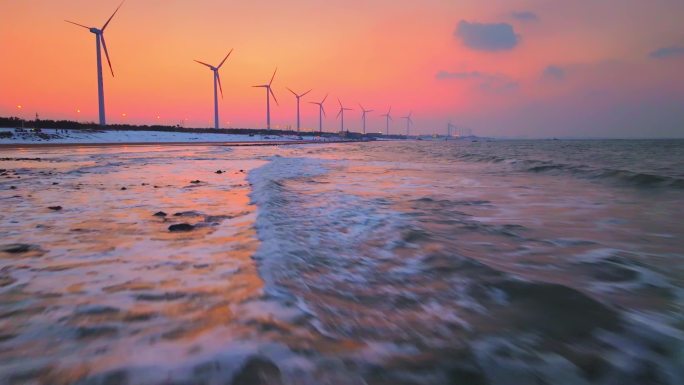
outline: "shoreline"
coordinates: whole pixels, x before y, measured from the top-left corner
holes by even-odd
[[[350,143],[357,143],[362,141],[309,141],[305,140],[303,141],[264,141],[242,142],[222,142],[218,141],[214,142],[119,142],[97,143],[0,143],[0,149],[6,149],[10,150],[15,149],[48,148],[75,147],[105,147],[128,146],[214,146],[237,147],[262,146],[298,145],[305,144],[327,144]]]

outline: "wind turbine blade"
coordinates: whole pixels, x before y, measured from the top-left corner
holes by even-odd
[[[70,23],[74,25],[82,27],[87,29],[90,30],[90,27],[88,27],[84,25],[77,23],[67,20],[64,20],[65,22]]]
[[[201,61],[195,60],[194,61],[196,62],[203,65],[208,67],[211,68],[212,68],[212,66],[208,64]]]
[[[279,105],[278,101],[274,93],[273,92],[271,87],[270,86],[266,88],[268,89],[268,90],[274,99],[274,100],[276,103],[276,105]]]
[[[114,74],[110,58],[106,44],[105,39],[103,34],[100,34],[99,36],[101,40],[104,51],[110,70],[113,77],[114,77]]]
[[[299,96],[292,90],[288,87],[285,88],[290,91],[296,98],[299,98]]]
[[[217,78],[218,83],[220,92],[221,93],[221,97],[223,100],[223,94],[221,81],[219,72],[217,71],[215,71],[215,75]]]
[[[324,108],[322,104],[320,105],[321,109],[321,110],[323,114],[323,116],[326,116],[327,118],[327,115]]]
[[[274,79],[278,68],[276,66],[276,68],[269,83],[268,82],[269,87],[272,83]]]
[[[339,98],[338,97],[338,102],[341,108],[344,108]]]
[[[340,109],[336,117],[337,118],[339,118],[342,113],[343,113],[343,109]]]
[[[330,94],[326,94],[325,98],[323,99],[321,103],[325,103],[325,102],[327,99],[329,95]]]
[[[312,91],[312,89],[309,90],[298,97],[302,97],[306,95]]]
[[[119,10],[123,4],[124,4],[125,0],[123,0],[110,17],[104,25],[101,30],[104,32],[108,25]]]
[[[365,114],[365,109],[359,102],[359,106],[362,112],[363,111]]]
[[[217,68],[220,69],[226,61],[233,51],[233,49],[232,48],[223,60],[218,66]]]

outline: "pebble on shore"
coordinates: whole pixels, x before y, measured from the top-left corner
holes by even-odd
[[[169,226],[168,230],[171,232],[187,232],[191,231],[195,229],[195,226],[192,225],[187,223],[182,223],[180,224],[176,224]]]

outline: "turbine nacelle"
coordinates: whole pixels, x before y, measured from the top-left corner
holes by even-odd
[[[223,94],[221,81],[219,71],[231,54],[232,54],[233,50],[232,48],[217,67],[204,62],[197,60],[193,60],[196,62],[207,67],[212,71],[213,71],[215,79],[217,80],[221,95],[222,99],[223,98]]]
[[[301,94],[298,94],[288,87],[286,87],[298,100],[312,91],[312,89],[309,90]]]
[[[270,99],[272,96],[277,106],[279,105],[278,101],[272,89],[272,84],[276,75],[278,69],[277,66],[268,84],[260,85],[256,85],[252,87],[257,88],[266,88],[267,104],[266,108],[267,122],[267,127],[270,131],[271,128],[270,107]]]

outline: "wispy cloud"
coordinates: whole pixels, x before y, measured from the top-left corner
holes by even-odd
[[[476,71],[453,72],[441,70],[436,75],[437,80],[458,80],[471,81],[475,82],[480,90],[491,92],[500,92],[517,90],[520,87],[518,83],[505,75],[486,73]]]
[[[524,22],[534,22],[539,21],[539,18],[537,14],[531,11],[515,11],[511,13],[511,17],[516,20]]]
[[[669,46],[667,47],[662,47],[650,52],[649,57],[656,59],[665,59],[677,57],[684,57],[684,46]]]
[[[546,79],[558,80],[562,80],[566,77],[566,73],[565,69],[555,65],[549,65],[544,69],[542,73],[542,77]]]
[[[510,50],[516,47],[519,42],[519,37],[515,32],[513,27],[507,23],[488,23],[470,22],[463,20],[459,22],[454,34],[455,37],[460,39],[464,45],[474,50],[489,51],[497,51]]]

